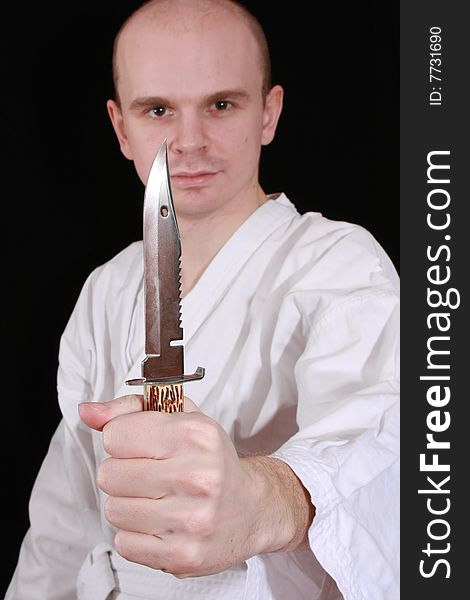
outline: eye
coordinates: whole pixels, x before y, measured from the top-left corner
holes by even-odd
[[[165,116],[168,112],[166,107],[162,106],[155,106],[149,111],[149,115],[153,118],[160,118]]]
[[[224,111],[228,109],[232,106],[231,102],[230,102],[226,100],[219,100],[214,103],[214,106],[217,111]]]

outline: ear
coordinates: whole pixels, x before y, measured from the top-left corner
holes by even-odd
[[[124,119],[119,105],[113,100],[107,100],[107,110],[109,115],[115,132],[119,142],[121,151],[127,159],[132,160],[133,156],[131,150],[126,133]]]
[[[268,145],[273,140],[277,126],[278,121],[282,110],[283,102],[283,95],[284,93],[283,88],[279,85],[274,85],[267,94],[264,108],[263,121],[262,141],[262,145]]]

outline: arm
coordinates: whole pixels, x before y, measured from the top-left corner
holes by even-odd
[[[286,462],[272,457],[264,456],[254,456],[241,459],[243,465],[249,472],[253,487],[254,497],[253,503],[262,508],[260,515],[264,526],[259,533],[264,541],[259,543],[262,552],[283,551],[291,551],[308,542],[308,531],[313,519],[315,512],[310,496],[300,480]],[[266,507],[266,499],[269,499],[269,507]]]
[[[272,455],[290,465],[308,491],[316,510],[315,517],[309,530],[309,545],[315,557],[335,580],[345,599],[370,598],[394,600],[399,593],[399,403],[398,344],[399,326],[397,297],[391,293],[378,291],[346,300],[329,312],[312,327],[306,348],[296,365],[296,380],[299,393],[298,410],[299,431]]]

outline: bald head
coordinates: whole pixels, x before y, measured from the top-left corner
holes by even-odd
[[[125,36],[127,30],[137,24],[152,21],[160,28],[176,35],[180,32],[206,28],[212,24],[214,19],[222,17],[238,19],[249,30],[255,41],[258,52],[258,61],[261,73],[262,83],[261,93],[264,101],[271,86],[271,66],[268,46],[264,32],[258,21],[246,8],[234,0],[148,0],[129,16],[119,30],[115,38],[113,52],[113,77],[116,100],[119,104],[119,79],[120,75],[119,52],[121,38]]]

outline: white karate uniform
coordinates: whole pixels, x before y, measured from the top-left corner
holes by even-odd
[[[398,278],[391,261],[369,233],[357,225],[329,220],[318,213],[299,214],[284,194],[270,197],[229,239],[182,302],[186,373],[205,366],[205,379],[185,384],[185,393],[223,426],[240,452],[263,452],[287,461],[309,492],[317,512],[309,531],[310,549],[256,556],[222,574],[185,580],[123,560],[113,548],[114,529],[103,518],[104,495],[95,484],[96,467],[105,457],[100,432],[91,431],[79,420],[77,404],[84,401],[105,401],[140,389],[125,386],[125,379],[140,377],[140,363],[144,356],[143,265],[141,241],[134,243],[89,275],[61,340],[58,391],[63,416],[33,489],[30,506],[31,526],[22,544],[18,565],[6,596],[7,600],[81,600],[130,599],[199,600],[212,598],[258,600],[312,599],[318,600],[397,600],[399,579]]]

